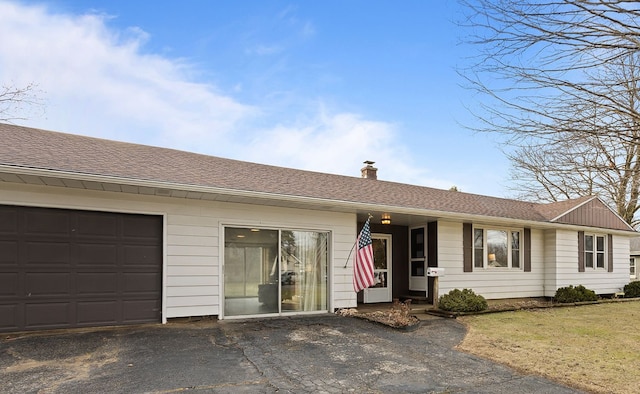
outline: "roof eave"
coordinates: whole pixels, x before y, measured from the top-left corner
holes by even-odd
[[[290,195],[255,191],[243,190],[151,180],[97,174],[93,174],[56,170],[0,164],[0,170],[18,175],[53,177],[81,181],[98,182],[163,189],[171,189],[192,192],[223,195],[233,197],[252,198],[264,200],[275,200],[306,205],[312,208],[321,205],[325,207],[331,207],[336,210],[354,212],[371,210],[372,211],[387,211],[397,214],[402,214],[429,217],[441,220],[449,220],[461,222],[470,222],[512,226],[533,227],[544,229],[579,227],[560,223],[530,220],[446,211],[441,211],[417,208],[351,201],[326,199],[314,197]]]

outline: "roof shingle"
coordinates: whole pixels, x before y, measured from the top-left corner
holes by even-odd
[[[154,181],[178,185],[222,188],[230,190],[259,192],[277,195],[303,197],[396,207],[533,221],[546,222],[580,204],[591,197],[551,204],[543,204],[457,192],[392,182],[314,172],[246,162],[164,148],[133,144],[4,124],[0,124],[0,165],[115,177],[124,179]]]

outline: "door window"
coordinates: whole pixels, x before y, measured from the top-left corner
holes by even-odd
[[[373,242],[374,262],[374,270],[375,284],[371,287],[382,288],[386,288],[388,285],[388,267],[387,244],[388,240],[384,238],[375,238],[371,241]]]

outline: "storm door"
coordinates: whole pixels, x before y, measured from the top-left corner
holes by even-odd
[[[392,264],[391,257],[391,234],[372,234],[372,241],[374,256],[374,275],[375,281],[374,285],[364,290],[364,302],[369,303],[392,302],[391,269]]]
[[[428,280],[426,274],[426,268],[427,264],[426,255],[427,251],[426,234],[426,228],[423,227],[410,228],[410,245],[409,290],[412,291],[426,291]]]

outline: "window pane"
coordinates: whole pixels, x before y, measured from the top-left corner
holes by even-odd
[[[605,248],[605,240],[603,236],[598,236],[597,238],[596,236],[597,242],[597,251],[602,252],[604,252]]]
[[[593,237],[592,235],[585,235],[585,246],[584,244],[585,251],[592,251],[594,250]]]
[[[277,313],[279,309],[278,294],[278,230],[239,228],[225,228],[225,244],[224,259],[225,271],[224,280],[225,314],[229,316],[262,314],[263,313]]]
[[[474,268],[484,268],[484,240],[483,242],[484,230],[482,229],[474,229]]]
[[[483,243],[483,230],[481,229],[475,229],[474,232],[474,248],[478,249],[482,249],[484,244]]]
[[[424,228],[417,228],[411,230],[411,258],[424,258],[425,256]]]
[[[327,309],[327,289],[328,245],[328,233],[323,233],[304,231],[283,231],[281,233],[281,297],[282,311],[314,311]]]
[[[519,250],[512,250],[512,268],[520,268],[520,255]]]
[[[513,268],[520,268],[520,232],[516,231],[511,231],[511,255],[512,253],[511,266]]]
[[[593,268],[594,266],[593,258],[594,260],[593,252],[586,252],[585,255],[585,266],[589,268]]]
[[[512,240],[512,248],[513,250],[518,249],[518,250],[520,249],[520,245],[519,238],[520,233],[516,231],[512,231],[514,232],[511,232]]]
[[[374,257],[374,269],[387,269],[387,264],[388,260],[386,255],[387,249],[387,239],[376,238],[372,240],[372,244]]]
[[[605,264],[605,257],[604,253],[597,253],[597,268],[604,268]]]
[[[424,261],[412,261],[411,264],[411,276],[425,276],[425,271],[424,267],[425,263]]]
[[[483,268],[484,266],[484,256],[483,249],[476,249],[474,255],[474,267],[477,268]]]
[[[489,267],[508,267],[508,235],[507,231],[499,230],[487,230],[487,242],[488,264]]]

